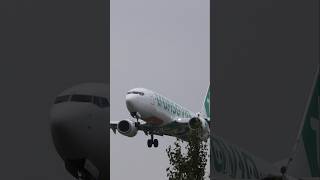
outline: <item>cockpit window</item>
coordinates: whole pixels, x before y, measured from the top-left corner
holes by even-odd
[[[134,91],[130,91],[126,94],[138,94],[142,96],[145,94],[142,92]]]
[[[70,96],[71,95],[61,95],[63,96],[59,96],[55,99],[54,104],[56,104],[68,101]]]
[[[111,106],[107,98],[97,96],[85,95],[75,94],[73,95],[68,95],[58,96],[55,100],[54,104],[56,104],[69,101],[78,102],[91,103],[98,106],[98,107],[103,108]]]
[[[109,107],[110,106],[109,102],[106,98],[94,96],[93,99],[93,103],[98,106],[102,108]]]
[[[92,102],[92,96],[88,95],[83,95],[75,94],[77,95],[72,95],[71,100],[71,101],[80,102]]]

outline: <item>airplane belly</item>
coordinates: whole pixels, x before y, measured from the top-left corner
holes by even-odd
[[[164,112],[160,110],[162,109],[153,108],[152,111],[148,112],[150,113],[141,120],[143,120],[147,123],[152,124],[158,126],[163,126],[171,122],[172,121],[170,116],[169,116]]]

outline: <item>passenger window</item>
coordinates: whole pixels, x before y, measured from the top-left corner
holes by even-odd
[[[86,95],[72,95],[71,100],[71,101],[80,102],[92,102],[92,96]]]
[[[55,100],[54,104],[56,104],[68,101],[70,96],[71,95],[64,95],[62,96],[58,96]]]

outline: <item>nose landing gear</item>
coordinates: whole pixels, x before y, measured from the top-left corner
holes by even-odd
[[[140,116],[139,112],[131,112],[130,114],[134,119],[135,117],[137,122],[135,124],[136,127],[139,127],[140,124],[139,119],[141,118],[141,114]]]
[[[78,173],[78,179],[81,180],[95,180],[93,176],[85,170],[79,170]]]
[[[155,146],[153,147],[158,147],[158,141],[156,138],[155,140],[153,134],[151,134],[151,139],[148,139],[147,141],[147,145],[150,149],[152,146],[153,145]]]
[[[96,180],[96,179],[89,171],[84,168],[85,160],[86,159],[77,159],[75,160],[65,160],[65,166],[68,172],[71,173],[72,176],[80,180]]]

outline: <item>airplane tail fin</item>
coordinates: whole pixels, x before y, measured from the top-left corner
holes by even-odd
[[[319,121],[320,115],[319,111],[320,105],[320,78],[319,69],[318,69],[314,80],[310,95],[308,99],[308,103],[305,110],[302,123],[301,124],[294,147],[293,147],[291,156],[287,162],[288,174],[292,174],[298,177],[320,177],[319,154],[319,145],[320,141],[319,136],[319,129],[320,124]]]
[[[205,98],[203,104],[205,112],[207,118],[210,119],[210,85],[209,85]]]

